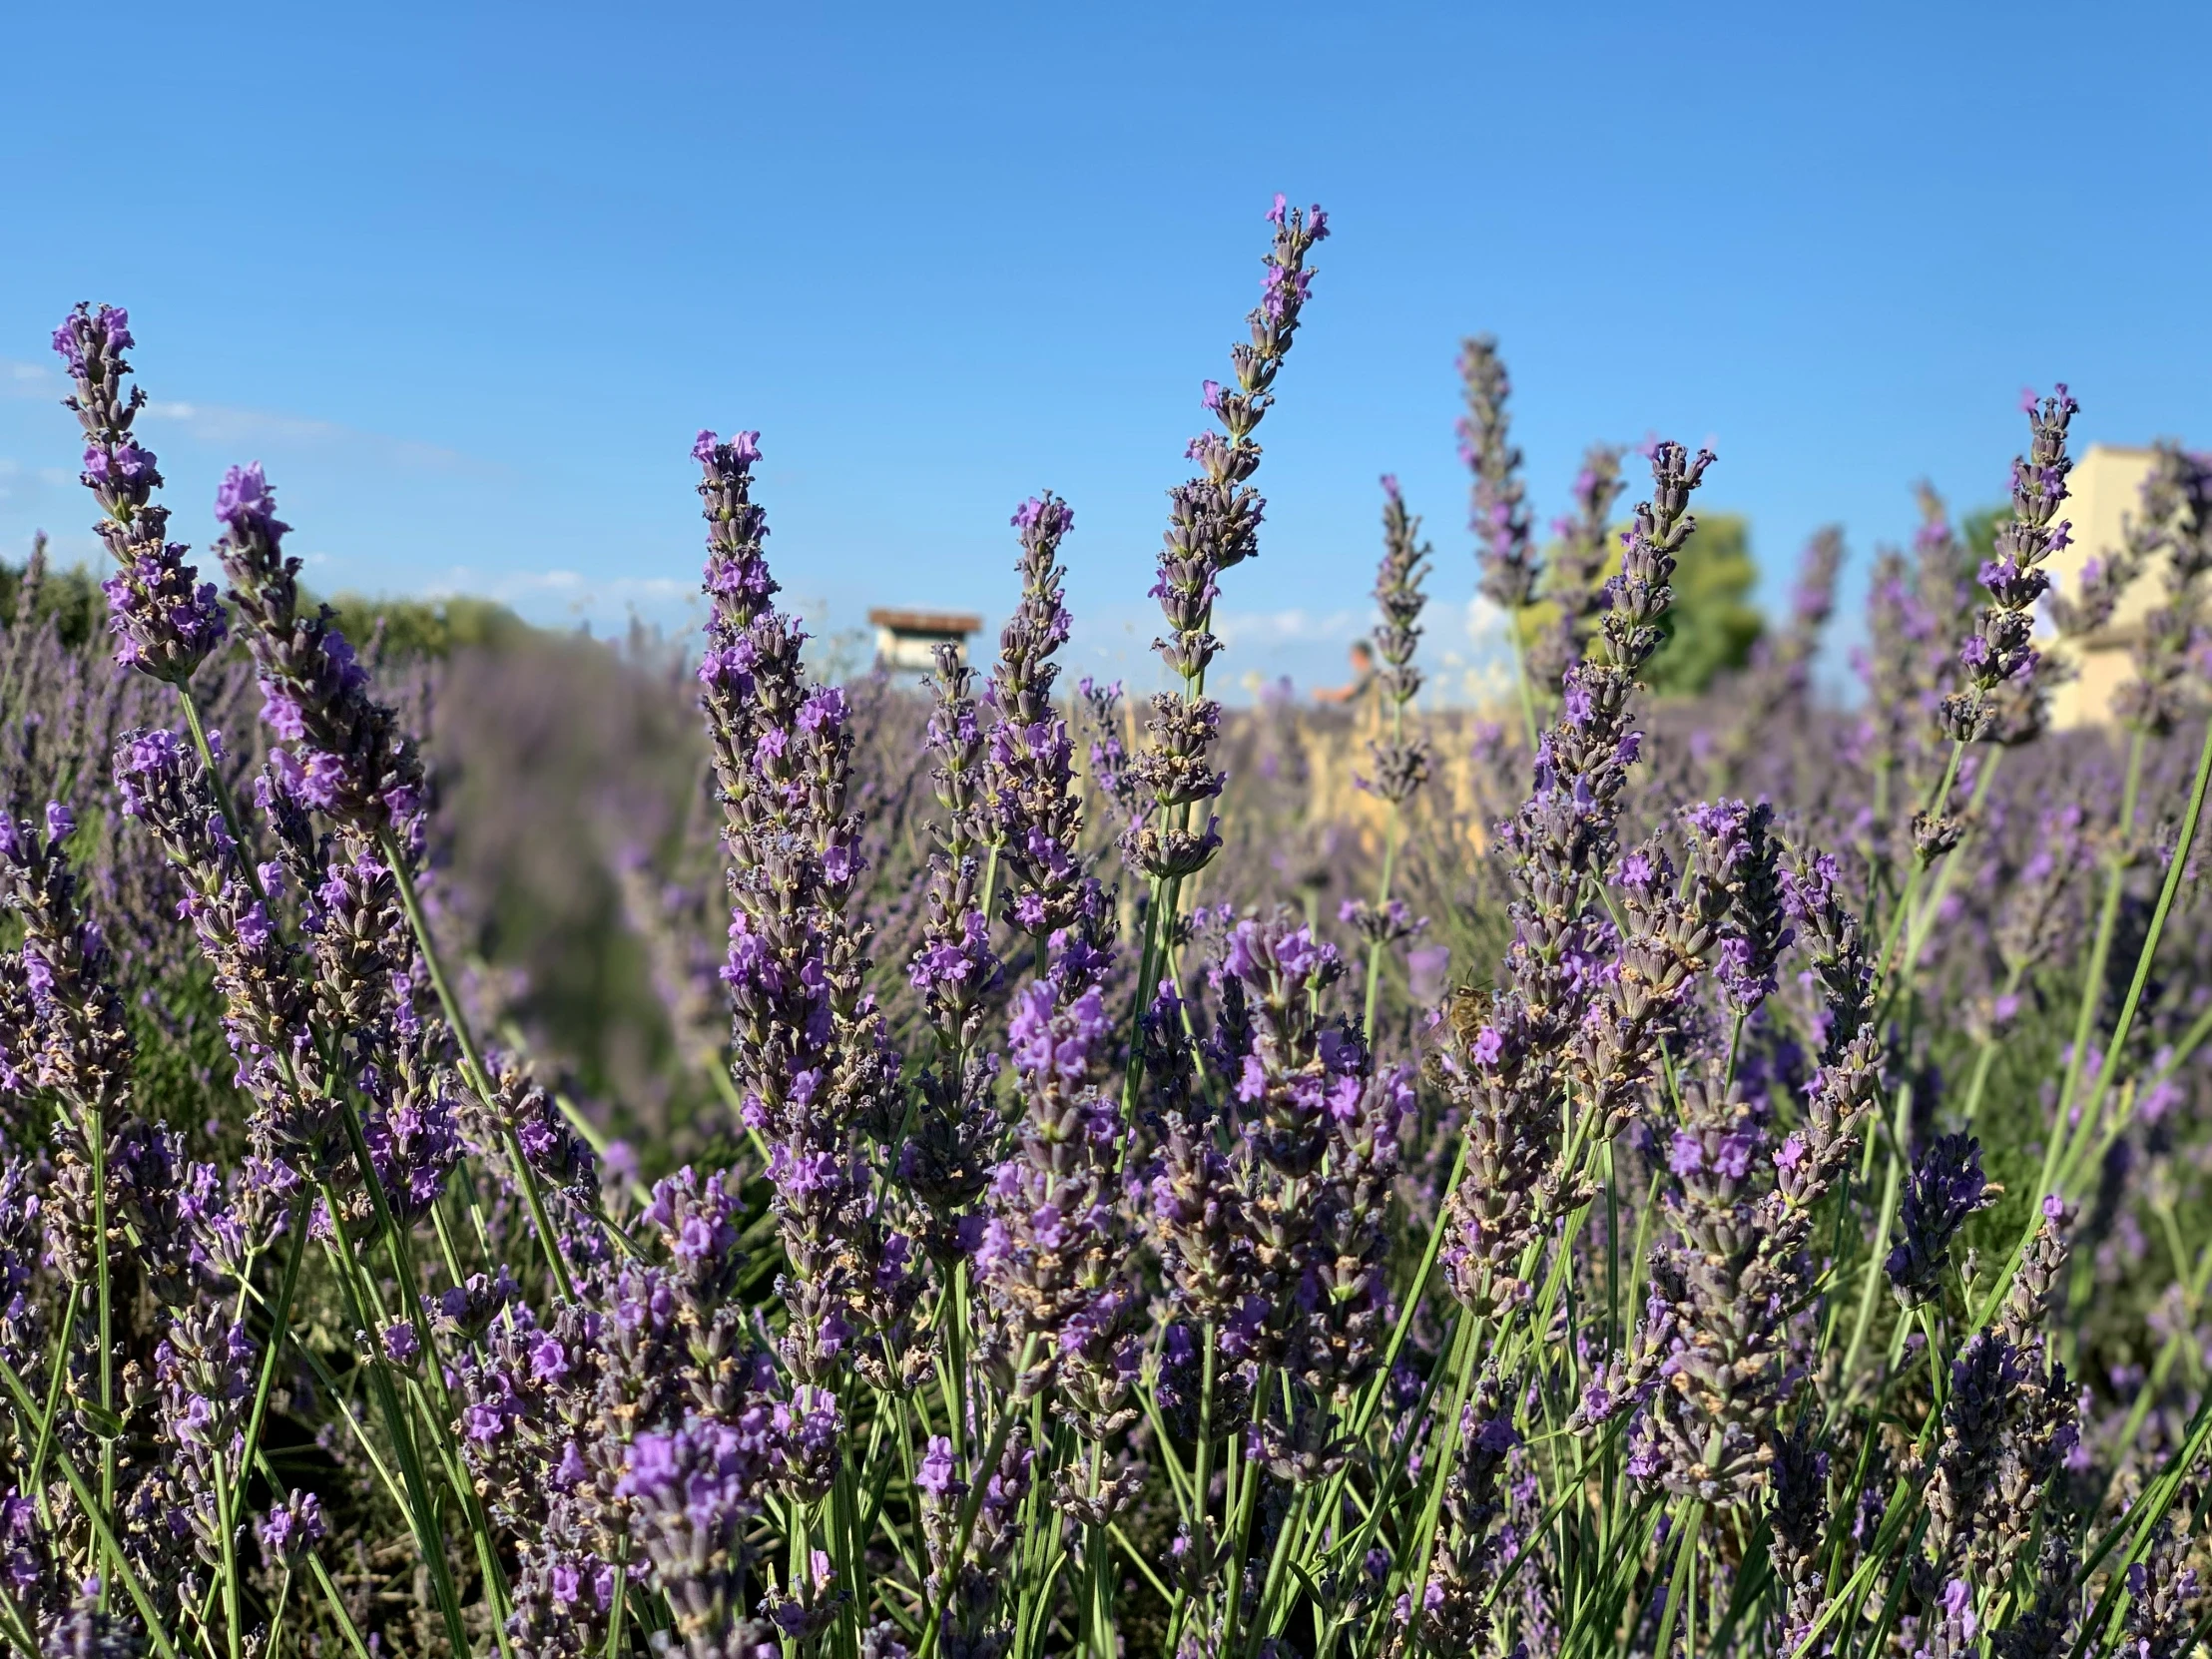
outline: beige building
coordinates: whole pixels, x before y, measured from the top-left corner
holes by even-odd
[[[980,630],[983,619],[976,614],[877,607],[868,612],[868,621],[875,627],[877,661],[887,668],[928,672],[933,669],[935,648],[940,644],[952,644],[965,660],[967,638]]]
[[[2071,523],[2071,544],[2048,561],[2055,591],[2069,597],[2076,593],[2083,565],[2091,558],[2107,558],[2122,545],[2125,524],[2141,515],[2140,490],[2155,460],[2152,448],[2092,444],[2072,470],[2060,516]],[[2113,694],[2134,676],[2131,649],[2139,636],[2142,617],[2164,597],[2163,556],[2150,562],[2121,597],[2109,625],[2076,641],[2044,643],[2054,655],[2074,663],[2079,673],[2054,691],[2051,702],[2052,725],[2060,729],[2108,722]]]

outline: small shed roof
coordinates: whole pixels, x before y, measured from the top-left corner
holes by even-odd
[[[868,613],[869,624],[900,634],[911,634],[950,638],[961,637],[978,632],[983,621],[977,614],[897,608],[873,608]]]

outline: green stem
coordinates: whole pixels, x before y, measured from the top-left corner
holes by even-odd
[[[111,1267],[108,1239],[106,1149],[106,1108],[100,1105],[87,1112],[85,1125],[90,1152],[93,1195],[96,1290],[96,1321],[99,1350],[99,1395],[101,1407],[112,1419],[114,1411],[114,1348],[112,1332]],[[99,1475],[102,1510],[113,1514],[115,1503],[115,1442],[112,1434],[102,1433]],[[97,1604],[104,1611],[109,1601],[110,1580],[103,1574]]]
[[[1907,927],[1906,961],[1918,961],[1962,861],[1959,848],[1953,848],[1937,870],[1935,886]],[[1999,747],[1988,755],[1979,770],[1965,815],[1968,834],[1977,822],[2005,751]]]
[[[2119,1063],[2149,977],[2155,950],[2181,884],[2212,776],[2212,721],[2208,721],[2190,796],[2178,836],[2123,1005],[2105,1050],[2106,1062],[2101,1071],[2097,1099],[2101,1096]]]
[[[1672,1659],[1671,1643],[1678,1612],[1688,1598],[1695,1563],[1697,1538],[1702,1528],[1705,1510],[1702,1501],[1692,1500],[1683,1521],[1681,1538],[1676,1550],[1675,1570],[1668,1592],[1654,1653],[1661,1659]],[[1686,1646],[1694,1650],[1694,1624]]]
[[[1888,1161],[1882,1210],[1874,1244],[1868,1260],[1853,1331],[1840,1376],[1840,1385],[1848,1390],[1855,1375],[1857,1362],[1870,1328],[1880,1286],[1883,1279],[1883,1263],[1900,1193],[1901,1162],[1894,1150]]]
[[[100,1503],[64,1447],[56,1443],[52,1451],[55,1462],[91,1526],[98,1541],[142,1617],[150,1639],[164,1659],[178,1659],[177,1651],[162,1623],[155,1601],[131,1564],[111,1526],[108,1507]],[[12,1366],[0,1358],[0,1380],[14,1397],[18,1408],[28,1414],[34,1407],[34,1397]],[[110,1575],[102,1574],[104,1585]]]
[[[1518,608],[1506,614],[1506,628],[1512,671],[1523,722],[1523,733],[1529,752],[1533,757],[1538,743],[1538,727],[1532,687],[1529,681],[1521,635],[1521,612]]]
[[[1373,919],[1378,932],[1371,939],[1368,955],[1363,1010],[1363,1027],[1371,1052],[1375,1045],[1375,1021],[1384,940],[1382,932],[1383,918],[1387,908],[1400,835],[1401,807],[1392,802],[1385,831],[1385,852],[1376,900],[1377,914]]]
[[[307,1230],[307,1206],[304,1199],[294,1206],[287,1227],[291,1237],[277,1299],[271,1309],[271,1329],[246,1429],[233,1492],[233,1507],[245,1492],[259,1444],[278,1359],[283,1343],[304,1249]]]
[[[2144,738],[2138,733],[2130,746],[2123,792],[2122,814],[2116,830],[2120,842],[2109,857],[2106,886],[2090,959],[2078,1003],[2072,1044],[2058,1099],[2054,1142],[2064,1136],[2066,1123],[2085,1064],[2097,1008],[2104,990],[2111,942],[2123,894],[2127,866],[2124,841],[2131,834],[2144,751]],[[2212,727],[2208,727],[2208,739],[2212,739]],[[2176,867],[2184,860],[2177,856]]]
[[[1461,1419],[1472,1383],[1475,1325],[1471,1321],[1460,1328],[1451,1365],[1454,1381],[1450,1405],[1441,1424],[1427,1490],[1415,1536],[1413,1559],[1415,1570],[1408,1604],[1417,1616],[1423,1605],[1430,1573],[1432,1544],[1440,1515],[1445,1485],[1457,1453]]]
[[[556,1291],[564,1301],[575,1297],[558,1241],[550,1225],[535,1174],[522,1149],[514,1126],[498,1113],[490,1077],[444,969],[415,888],[408,860],[389,828],[379,830],[378,842],[389,866],[436,995],[464,1060],[467,1082],[501,1121],[502,1137]]]
[[[322,1192],[331,1220],[332,1250],[361,1327],[371,1333],[367,1376],[400,1468],[410,1523],[429,1572],[450,1642],[456,1655],[470,1652],[446,1558],[444,1543],[413,1436],[376,1337],[377,1322],[364,1286],[364,1274],[344,1220],[344,1210],[334,1189],[324,1182]],[[373,1168],[364,1170],[372,1195],[378,1198]],[[411,1285],[399,1287],[411,1302],[420,1303]],[[435,1352],[426,1348],[425,1355],[434,1364]]]
[[[215,1463],[213,1484],[217,1510],[218,1546],[228,1649],[232,1659],[242,1659],[243,1633],[240,1627],[240,1590],[231,1484],[222,1450],[219,1446],[214,1453]],[[242,1457],[239,1466],[242,1471],[248,1466]]]
[[[356,1659],[370,1659],[366,1645],[347,1610],[335,1584],[319,1557],[310,1553],[308,1560],[330,1610]]]
[[[1925,868],[1916,852],[1914,864],[1883,937],[1876,963],[1877,972],[1887,979],[1893,976],[1892,958],[1911,918],[1915,913],[1917,896]],[[1954,741],[1939,786],[1931,797],[1927,810],[1934,813],[1947,803],[1964,753],[1965,744]],[[1899,983],[1910,978],[1911,957],[1897,966],[1894,977]],[[1895,993],[1887,983],[1883,993],[1886,1004]]]
[[[914,1659],[930,1659],[936,1648],[948,1597],[960,1577],[983,1496],[995,1472],[1017,1412],[1017,1401],[1009,1398],[1000,1413],[978,1471],[962,1503],[954,1541],[941,1571],[939,1589],[929,1602],[921,1642]],[[1038,1339],[1033,1333],[1025,1338],[1015,1368],[1016,1387],[1033,1363]]]

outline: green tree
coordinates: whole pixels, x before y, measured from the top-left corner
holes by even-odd
[[[57,622],[64,643],[75,648],[106,627],[107,608],[94,575],[81,567],[56,571],[47,564],[45,535],[38,534],[30,557],[20,567],[0,563],[0,628],[26,619],[41,622],[51,618]],[[26,587],[29,591],[29,604],[25,604]]]
[[[505,606],[489,600],[465,597],[430,600],[340,594],[328,602],[345,637],[365,652],[381,631],[382,650],[394,660],[447,656],[455,651],[472,648],[510,649],[537,632]]]
[[[1655,693],[1689,697],[1704,692],[1721,674],[1743,668],[1766,625],[1763,613],[1748,600],[1759,574],[1751,552],[1749,521],[1739,514],[1699,512],[1697,529],[1684,548],[1672,583],[1675,599],[1665,623],[1670,643],[1651,662],[1645,674]]]

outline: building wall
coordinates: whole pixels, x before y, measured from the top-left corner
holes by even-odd
[[[2060,515],[2071,524],[2071,545],[2048,561],[2055,589],[2069,596],[2078,588],[2081,570],[2089,559],[2107,557],[2121,545],[2125,522],[2140,512],[2140,490],[2155,458],[2152,449],[2093,444],[2077,463],[2069,479],[2069,495]],[[2046,649],[2076,665],[2078,676],[2055,690],[2051,707],[2053,726],[2062,729],[2108,723],[2112,694],[2133,675],[2128,649],[2140,618],[2160,600],[2163,574],[2155,559],[2122,595],[2109,628],[2078,642],[2046,642]]]

